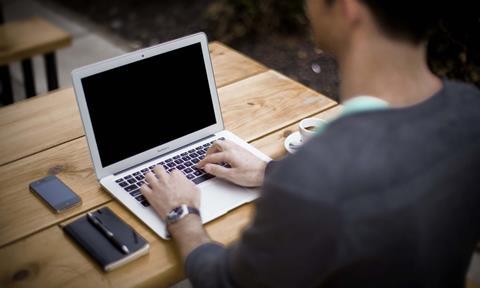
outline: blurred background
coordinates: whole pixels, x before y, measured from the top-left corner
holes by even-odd
[[[206,31],[210,41],[220,41],[272,68],[337,101],[339,81],[336,62],[333,57],[315,48],[311,40],[308,23],[303,10],[303,0],[120,0],[0,0],[4,23],[28,19],[34,16],[47,20],[68,33],[72,40],[71,44],[56,51],[60,87],[71,87],[70,72],[75,68],[199,31]],[[474,0],[469,3],[463,2],[457,7],[453,6],[432,33],[428,49],[429,66],[439,76],[471,83],[480,88],[480,13]],[[20,62],[8,63],[11,76],[14,97],[17,101],[25,98],[25,84]],[[34,81],[39,95],[47,92],[42,55],[33,57]],[[480,284],[480,258],[478,254],[472,260],[468,277]],[[176,287],[189,287],[187,282]]]
[[[17,11],[37,5],[52,10],[69,21],[78,23],[100,37],[110,40],[114,46],[120,47],[124,50],[132,50],[152,45],[199,31],[206,31],[210,41],[218,40],[270,67],[338,101],[338,79],[336,62],[332,56],[315,49],[310,36],[308,22],[303,11],[303,0],[171,0],[125,0],[121,1],[109,0],[5,0],[7,21],[10,13],[16,15],[28,12]],[[441,21],[433,33],[429,46],[429,63],[434,72],[440,76],[472,83],[480,87],[480,12],[471,5],[461,4],[464,6],[452,8],[448,16]],[[92,62],[97,58],[92,55]]]

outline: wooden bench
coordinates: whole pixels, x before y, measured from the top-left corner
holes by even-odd
[[[36,93],[32,63],[32,57],[39,55],[43,55],[45,61],[47,78],[47,86],[49,91],[53,90],[58,88],[58,80],[56,64],[55,51],[70,45],[72,41],[71,36],[66,32],[43,19],[36,17],[19,21],[13,21],[0,25],[0,80],[2,84],[1,99],[4,105],[13,103],[13,97],[10,74],[8,66],[11,62],[21,61],[22,70],[23,74],[26,96],[31,97],[36,95]]]

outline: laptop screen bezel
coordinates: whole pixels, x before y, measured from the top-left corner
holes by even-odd
[[[72,71],[72,79],[77,101],[96,175],[98,179],[114,174],[163,155],[201,139],[214,134],[220,131],[224,130],[224,125],[213,72],[208,45],[207,36],[203,33],[199,33],[147,48],[136,51],[76,69]],[[215,117],[215,123],[209,126],[152,148],[133,156],[103,167],[98,148],[81,80],[86,77],[100,73],[141,60],[148,59],[148,58],[197,43],[200,43],[204,60]]]

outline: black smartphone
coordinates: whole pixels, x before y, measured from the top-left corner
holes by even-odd
[[[79,205],[81,201],[80,197],[76,194],[58,178],[55,176],[48,176],[33,182],[29,186],[31,191],[46,202],[51,209],[58,213],[63,211],[74,206]]]

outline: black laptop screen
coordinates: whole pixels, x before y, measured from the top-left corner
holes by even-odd
[[[192,45],[90,76],[81,79],[101,162],[103,167],[107,166],[157,146],[212,125],[216,123],[215,115],[200,43]]]

